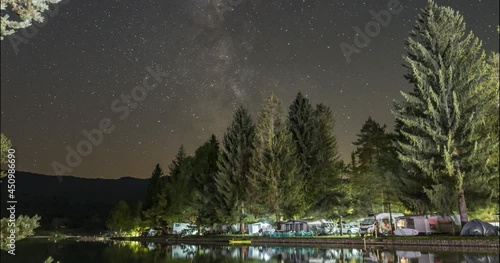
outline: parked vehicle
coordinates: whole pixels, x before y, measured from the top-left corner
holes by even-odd
[[[307,221],[308,226],[309,226],[311,231],[313,231],[318,235],[325,235],[334,234],[335,230],[335,226],[332,220],[320,219],[320,220],[312,221]]]
[[[248,224],[248,234],[261,235],[267,235],[275,231],[271,224],[263,222],[258,222],[256,223]]]
[[[454,234],[460,232],[461,227],[459,215],[449,215],[445,216],[441,215],[411,215],[407,216],[402,216],[397,219],[396,225],[398,229],[413,229],[418,231],[418,234],[427,235],[439,233],[443,233]],[[400,232],[403,234],[406,232]]]
[[[360,232],[360,228],[358,226],[348,223],[342,223],[342,227],[341,228],[339,223],[337,226],[334,232],[338,235],[342,234],[343,236],[344,234],[351,235],[355,235],[359,233]]]
[[[320,220],[311,221],[299,220],[295,220],[287,222],[281,225],[281,230],[287,232],[301,232],[299,231],[308,232],[312,232],[318,235],[326,235],[334,233],[334,223],[331,221],[322,219]]]
[[[190,235],[194,235],[198,232],[196,224],[186,223],[175,222],[177,223],[173,223],[171,230],[173,234]]]
[[[395,229],[396,219],[405,215],[402,213],[379,213],[377,214],[371,214],[362,221],[360,225],[360,232],[361,236],[368,234],[374,234],[376,228],[376,224],[378,224],[378,234],[382,234],[382,235],[390,233]],[[391,220],[392,222],[393,225],[391,225]]]

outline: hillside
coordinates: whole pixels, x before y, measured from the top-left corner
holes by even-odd
[[[53,218],[64,218],[68,219],[68,227],[83,228],[92,228],[104,226],[104,223],[109,211],[118,201],[123,200],[131,204],[144,199],[147,189],[148,180],[128,177],[117,179],[92,179],[69,176],[61,176],[62,180],[55,176],[50,176],[25,172],[16,172],[16,186],[15,197],[17,201],[16,210],[16,214],[34,215],[37,214],[42,216],[42,225],[45,229],[49,227]],[[1,188],[2,209],[1,211],[2,217],[5,217],[7,212],[7,185],[4,178]]]

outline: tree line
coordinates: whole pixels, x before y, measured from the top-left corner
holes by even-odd
[[[158,164],[151,177],[143,215],[153,226],[175,221],[188,221],[201,225],[242,222],[271,218],[276,221],[310,217],[321,218],[360,217],[372,212],[403,210],[414,213],[459,213],[463,225],[467,221],[470,213],[483,216],[498,213],[498,118],[499,114],[498,53],[487,54],[478,38],[467,29],[462,15],[451,8],[440,6],[429,0],[427,7],[422,10],[406,44],[407,53],[404,59],[405,77],[414,88],[408,92],[402,90],[402,100],[394,102],[395,131],[388,132],[387,127],[369,118],[362,127],[354,144],[357,148],[351,155],[351,162],[346,164],[339,158],[332,111],[324,104],[313,105],[303,93],[298,93],[285,115],[281,101],[274,94],[266,100],[254,122],[245,108],[238,107],[220,145],[214,134],[190,156],[181,146],[166,175]]]

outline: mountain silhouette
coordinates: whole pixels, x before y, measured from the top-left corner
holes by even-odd
[[[68,228],[84,228],[88,229],[95,228],[104,229],[105,222],[111,208],[121,200],[125,201],[131,205],[143,200],[146,196],[148,180],[129,177],[125,177],[118,179],[93,179],[70,176],[51,176],[27,172],[16,172],[15,185],[16,215],[27,215],[32,216],[36,214],[42,217],[41,222],[42,228],[50,228],[54,218],[64,218]],[[3,178],[1,185],[1,192],[2,207],[1,214],[3,218],[8,216],[9,196],[7,178]]]

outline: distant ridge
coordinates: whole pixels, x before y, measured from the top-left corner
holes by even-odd
[[[16,172],[16,184],[15,198],[18,202],[16,206],[16,214],[34,215],[37,214],[42,216],[42,226],[48,227],[53,218],[62,217],[69,218],[75,227],[82,227],[89,220],[96,224],[103,225],[110,209],[122,199],[132,205],[138,201],[142,201],[146,197],[148,179],[142,179],[130,177],[125,177],[117,179],[84,178],[72,176],[51,176],[27,172]],[[1,190],[2,209],[1,213],[2,217],[7,216],[7,204],[8,196],[6,179],[4,178],[0,186]]]

